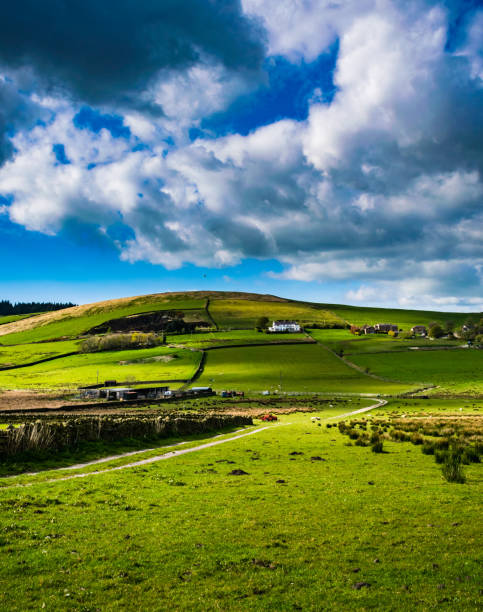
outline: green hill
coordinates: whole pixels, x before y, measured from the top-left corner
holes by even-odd
[[[0,325],[0,343],[4,345],[19,344],[73,338],[83,334],[94,327],[111,320],[142,313],[174,310],[182,312],[186,321],[206,321],[221,329],[252,329],[259,317],[266,316],[270,319],[295,319],[305,326],[317,325],[323,327],[382,322],[393,322],[406,330],[416,324],[427,324],[433,321],[441,323],[451,320],[457,325],[462,323],[470,316],[466,313],[450,313],[410,310],[374,308],[312,303],[259,294],[232,292],[196,291],[180,293],[164,293],[111,300],[40,314]]]

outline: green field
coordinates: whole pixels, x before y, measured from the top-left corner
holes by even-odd
[[[50,342],[34,344],[25,344],[10,346],[0,346],[0,366],[19,365],[28,363],[47,358],[56,356],[61,354],[73,352],[78,350],[78,341],[71,341]]]
[[[343,322],[338,316],[329,311],[316,306],[303,303],[239,299],[212,299],[209,309],[214,320],[220,328],[236,329],[241,328],[254,328],[259,317],[265,316],[270,320],[296,320],[303,326],[311,323],[328,324],[342,324]]]
[[[363,353],[368,353],[394,351],[409,351],[415,349],[413,347],[434,349],[440,347],[447,347],[454,348],[459,347],[465,342],[457,339],[455,340],[441,339],[433,340],[426,338],[419,337],[407,340],[398,338],[392,338],[388,335],[384,334],[357,336],[353,335],[347,330],[309,330],[310,335],[322,344],[340,354],[341,350],[344,355],[351,355]]]
[[[208,352],[203,374],[194,384],[211,386],[217,389],[239,389],[247,391],[279,390],[281,382],[282,391],[315,392],[400,393],[410,389],[411,385],[384,382],[369,377],[347,366],[320,345],[295,346],[270,346],[224,349]]]
[[[16,370],[0,371],[0,387],[11,389],[18,388],[63,388],[75,386],[93,384],[107,380],[130,381],[142,380],[187,379],[193,375],[201,357],[201,352],[184,349],[173,349],[162,347],[146,349],[81,354],[63,358],[49,362]]]
[[[111,319],[120,318],[139,313],[164,310],[172,310],[183,311],[185,320],[190,321],[208,320],[205,309],[206,300],[185,298],[181,299],[170,299],[153,296],[144,296],[127,302],[114,300],[106,305],[100,304],[87,307],[76,307],[62,311],[57,311],[43,315],[39,315],[28,322],[27,328],[18,330],[11,325],[7,328],[0,328],[4,335],[0,335],[0,343],[7,345],[22,343],[29,343],[64,338],[73,338],[100,324]],[[33,327],[37,321],[39,326]],[[11,333],[5,334],[11,329]]]
[[[468,313],[458,313],[431,311],[409,310],[383,308],[361,307],[342,305],[326,304],[322,306],[341,318],[352,324],[360,326],[365,324],[386,323],[391,323],[397,325],[402,329],[407,330],[414,326],[419,324],[427,326],[432,322],[436,322],[443,325],[448,321],[454,322],[456,326],[461,325],[472,315]],[[479,320],[479,315],[475,315]]]
[[[30,476],[10,479],[3,484],[34,483],[31,487],[0,489],[2,521],[0,556],[0,606],[6,610],[50,609],[55,610],[307,610],[479,610],[481,582],[481,504],[483,479],[480,465],[466,465],[467,482],[464,486],[443,481],[440,466],[410,443],[385,442],[387,453],[376,455],[367,448],[347,445],[347,436],[311,422],[311,414],[291,414],[262,432],[169,460],[74,480],[46,483]],[[322,420],[337,413],[332,410],[319,413]],[[247,472],[244,476],[229,475],[234,468]],[[122,462],[103,463],[103,470]]]
[[[168,335],[167,340],[168,343],[181,344],[191,347],[202,348],[208,348],[214,346],[226,346],[244,344],[262,343],[293,342],[298,341],[302,342],[307,340],[307,336],[303,333],[279,334],[277,333],[269,334],[258,332],[254,330],[247,330],[223,331],[177,335]]]
[[[383,377],[389,377],[394,380],[398,380],[404,383],[438,385],[437,393],[462,394],[483,394],[483,351],[474,349],[458,349],[459,350],[423,351],[410,351],[403,353],[363,355],[351,356],[350,360],[360,366],[369,368],[370,372]]]

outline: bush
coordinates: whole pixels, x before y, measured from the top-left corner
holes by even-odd
[[[372,452],[377,453],[382,453],[383,451],[383,441],[381,440],[379,440],[373,443],[371,448]]]
[[[461,483],[461,484],[466,482],[466,478],[462,466],[462,454],[461,449],[453,449],[447,453],[442,468],[442,476],[449,482]]]
[[[410,437],[410,439],[411,443],[415,445],[421,445],[424,443],[424,439],[420,434],[416,433]]]
[[[477,450],[474,446],[468,446],[464,448],[462,455],[462,463],[466,464],[475,463],[480,463],[480,456]]]
[[[426,455],[434,455],[435,451],[435,449],[433,443],[425,441],[423,445],[421,451],[422,449],[422,453]]]
[[[439,464],[443,464],[445,461],[448,454],[448,450],[435,450],[434,454],[436,463]]]

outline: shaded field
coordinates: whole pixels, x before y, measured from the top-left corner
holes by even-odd
[[[275,346],[222,349],[207,353],[204,371],[195,384],[211,386],[216,389],[230,388],[248,391],[279,390],[281,385],[283,391],[355,392],[364,393],[400,393],[410,389],[412,385],[385,382],[373,379],[349,367],[321,346],[317,345],[295,346]]]
[[[298,341],[302,342],[307,341],[307,336],[303,333],[277,334],[279,333],[269,334],[261,333],[254,330],[237,330],[233,331],[225,331],[189,334],[177,335],[168,335],[167,342],[177,344],[198,348],[209,348],[215,346],[229,346],[233,344],[270,343],[293,341]]]
[[[179,458],[84,479],[46,484],[26,475],[8,483],[35,482],[31,488],[0,489],[0,511],[4,526],[0,551],[1,607],[10,610],[41,609],[43,602],[52,609],[152,610],[160,608],[181,610],[390,609],[396,604],[402,610],[439,608],[443,603],[448,609],[478,609],[481,555],[480,504],[483,481],[480,465],[468,466],[465,486],[442,481],[440,468],[417,447],[388,441],[386,454],[376,455],[369,450],[346,445],[348,439],[335,428],[311,422],[311,415],[291,415],[280,419],[284,425]],[[320,412],[321,419],[338,413],[329,410]],[[230,474],[235,468],[246,473],[238,477]]]
[[[3,366],[20,365],[51,357],[78,350],[78,341],[60,341],[58,342],[31,344],[26,344],[10,346],[0,346],[0,368]]]
[[[432,340],[419,337],[408,340],[397,338],[392,338],[387,334],[362,336],[359,337],[352,334],[347,330],[310,330],[309,333],[315,339],[338,353],[342,350],[344,354],[348,355],[386,351],[407,351],[416,349],[432,349],[440,347],[455,348],[461,346],[464,341],[442,339]]]
[[[404,353],[364,355],[350,356],[351,361],[362,367],[368,368],[373,373],[383,377],[387,376],[405,383],[419,384],[424,383],[439,385],[439,389],[433,390],[438,393],[473,394],[483,394],[483,351],[471,349],[462,349],[451,351],[409,351]]]
[[[297,321],[303,326],[311,323],[328,324],[340,324],[344,323],[338,316],[329,311],[315,305],[293,302],[281,302],[240,299],[212,299],[209,308],[212,317],[220,328],[254,328],[258,319],[265,315],[270,321],[288,319]]]
[[[168,379],[188,379],[194,374],[202,354],[196,351],[155,347],[156,348],[122,351],[111,351],[76,355],[17,370],[0,371],[0,387],[9,388],[48,388],[78,386],[84,384],[95,384],[99,372],[99,382],[110,380],[126,381]]]

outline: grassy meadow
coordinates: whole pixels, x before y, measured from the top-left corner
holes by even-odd
[[[399,326],[400,329],[408,330],[415,325],[423,325],[427,326],[433,322],[443,325],[448,321],[452,321],[456,326],[461,325],[467,320],[470,315],[469,313],[458,313],[399,309],[362,307],[343,305],[326,304],[321,306],[332,312],[337,316],[352,324],[360,326],[365,324],[372,325],[376,323],[391,323]]]
[[[78,341],[70,340],[68,341],[51,342],[31,344],[23,344],[5,347],[0,345],[0,366],[20,365],[63,354],[78,351]]]
[[[398,338],[393,338],[386,334],[356,336],[348,330],[319,330],[316,329],[308,331],[309,335],[322,344],[339,353],[342,351],[344,355],[350,355],[364,353],[370,353],[396,351],[405,351],[414,350],[415,347],[432,349],[442,347],[455,348],[460,346],[465,342],[460,339],[451,340],[445,339],[438,339],[432,340],[428,338],[418,337],[409,340]]]
[[[265,390],[280,390],[280,382],[283,391],[339,393],[398,393],[410,390],[412,385],[385,382],[371,378],[346,365],[320,345],[309,344],[304,346],[269,346],[221,349],[207,353],[204,371],[195,384],[211,386],[216,389],[238,389],[257,392]]]
[[[265,316],[270,320],[297,320],[302,326],[312,323],[326,324],[333,323],[341,324],[345,323],[336,314],[316,306],[300,302],[287,302],[240,299],[212,299],[210,303],[209,310],[214,320],[220,328],[236,329],[241,328],[254,328],[259,317]]]
[[[383,377],[390,377],[403,383],[420,385],[420,383],[438,385],[434,392],[449,394],[468,394],[481,395],[483,391],[483,351],[474,349],[457,349],[458,350],[422,351],[411,351],[400,353],[352,355],[349,360],[364,368],[369,368],[370,372]]]
[[[289,414],[260,432],[165,461],[65,481],[47,482],[49,477],[87,473],[88,469],[8,479],[0,491],[1,526],[0,605],[7,610],[47,609],[58,610],[306,610],[393,609],[404,610],[425,609],[477,610],[481,599],[481,537],[479,505],[483,482],[480,464],[466,466],[467,481],[464,485],[446,482],[433,458],[423,454],[419,446],[387,441],[385,454],[374,454],[367,448],[347,445],[347,438],[325,420],[342,410],[330,409],[320,412],[321,422],[312,422],[312,414]],[[102,470],[120,464],[118,460],[102,464]],[[246,472],[239,476],[230,475],[234,469]]]
[[[264,333],[254,330],[212,331],[213,332],[173,335],[167,335],[167,343],[180,344],[196,348],[210,348],[214,346],[225,346],[245,344],[263,343],[292,342],[298,341],[303,342],[308,339],[307,335],[303,333],[293,333],[289,334],[275,333]]]
[[[99,383],[109,379],[119,381],[188,379],[193,375],[200,361],[201,353],[187,349],[172,349],[164,347],[154,347],[156,348],[121,351],[110,351],[95,353],[79,354],[16,370],[0,371],[0,387],[9,389],[22,388],[65,388],[82,385],[95,384],[99,372]]]

